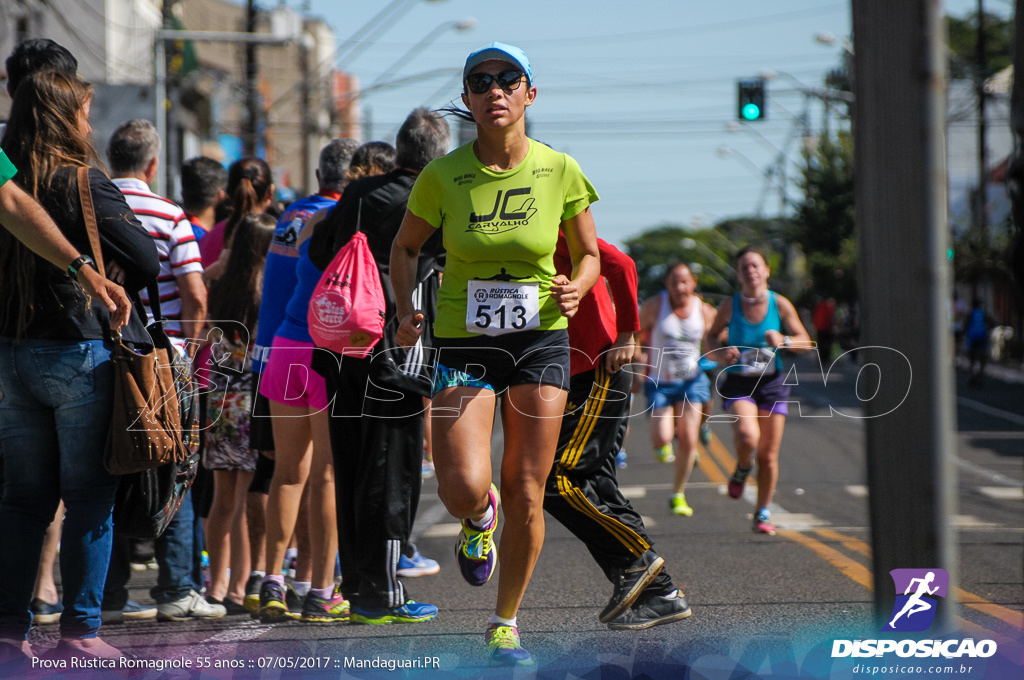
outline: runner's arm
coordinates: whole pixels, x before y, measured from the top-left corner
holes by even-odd
[[[563,316],[570,317],[574,315],[578,307],[579,300],[592,288],[600,274],[600,259],[593,217],[589,206],[579,214],[563,221],[560,227],[566,238],[573,264],[572,279],[568,279],[563,275],[556,275],[552,280],[553,284],[550,289],[550,294],[557,302]]]
[[[407,211],[392,245],[389,268],[392,285],[395,293],[397,317],[400,323],[396,333],[396,340],[402,347],[412,347],[422,332],[423,311],[412,308],[412,295],[416,282],[418,257],[423,245],[436,231],[427,221]]]

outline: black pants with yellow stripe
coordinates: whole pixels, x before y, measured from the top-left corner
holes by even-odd
[[[617,572],[628,567],[652,546],[640,515],[621,493],[616,476],[615,456],[621,444],[620,427],[623,431],[629,412],[631,373],[621,370],[613,374],[601,366],[593,370],[572,376],[553,468],[548,478],[545,493],[545,509],[581,540],[609,579],[613,581]],[[673,588],[671,579],[664,569],[650,587],[666,591]]]

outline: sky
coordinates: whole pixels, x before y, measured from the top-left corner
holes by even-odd
[[[783,208],[783,186],[790,199],[799,198],[797,166],[805,112],[811,134],[820,134],[826,122],[822,102],[801,91],[822,86],[826,72],[841,65],[851,26],[849,0],[634,0],[614,3],[589,0],[518,0],[510,3],[487,0],[287,0],[324,19],[334,29],[340,46],[353,37],[335,65],[356,75],[364,89],[376,81],[403,80],[402,84],[366,93],[361,100],[370,138],[393,142],[399,124],[416,105],[437,108],[459,99],[461,67],[468,53],[497,39],[523,48],[531,60],[539,96],[527,114],[530,136],[576,158],[602,198],[593,208],[599,236],[618,245],[641,232],[665,224],[693,227],[710,226],[725,218],[751,215],[778,216]],[[774,74],[768,82],[767,120],[736,125],[736,80]],[[379,32],[362,29],[382,10],[397,3],[399,9]],[[960,17],[976,8],[978,0],[948,0],[945,11]],[[1011,0],[985,0],[985,9],[1006,16],[1012,9]],[[834,109],[827,124],[833,132],[842,124]],[[831,46],[815,40],[820,33],[836,38]],[[456,30],[455,22],[472,23],[472,29]],[[786,173],[766,169],[778,167],[782,156]]]

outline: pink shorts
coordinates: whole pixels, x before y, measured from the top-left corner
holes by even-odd
[[[272,401],[298,408],[308,408],[317,412],[327,407],[328,400],[324,378],[310,367],[314,347],[312,343],[275,336],[273,340],[269,359],[265,365],[259,384],[259,394]]]

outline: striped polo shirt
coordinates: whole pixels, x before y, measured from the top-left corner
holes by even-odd
[[[174,202],[153,193],[145,182],[135,178],[119,178],[112,181],[123,193],[127,202],[141,223],[155,241],[160,261],[160,273],[158,278],[161,312],[169,321],[165,328],[167,334],[174,343],[180,347],[184,342],[180,321],[181,317],[181,301],[176,277],[187,273],[203,271],[198,245],[190,223],[183,210]],[[147,314],[152,322],[148,291],[143,290],[140,294],[142,301],[147,307]]]

